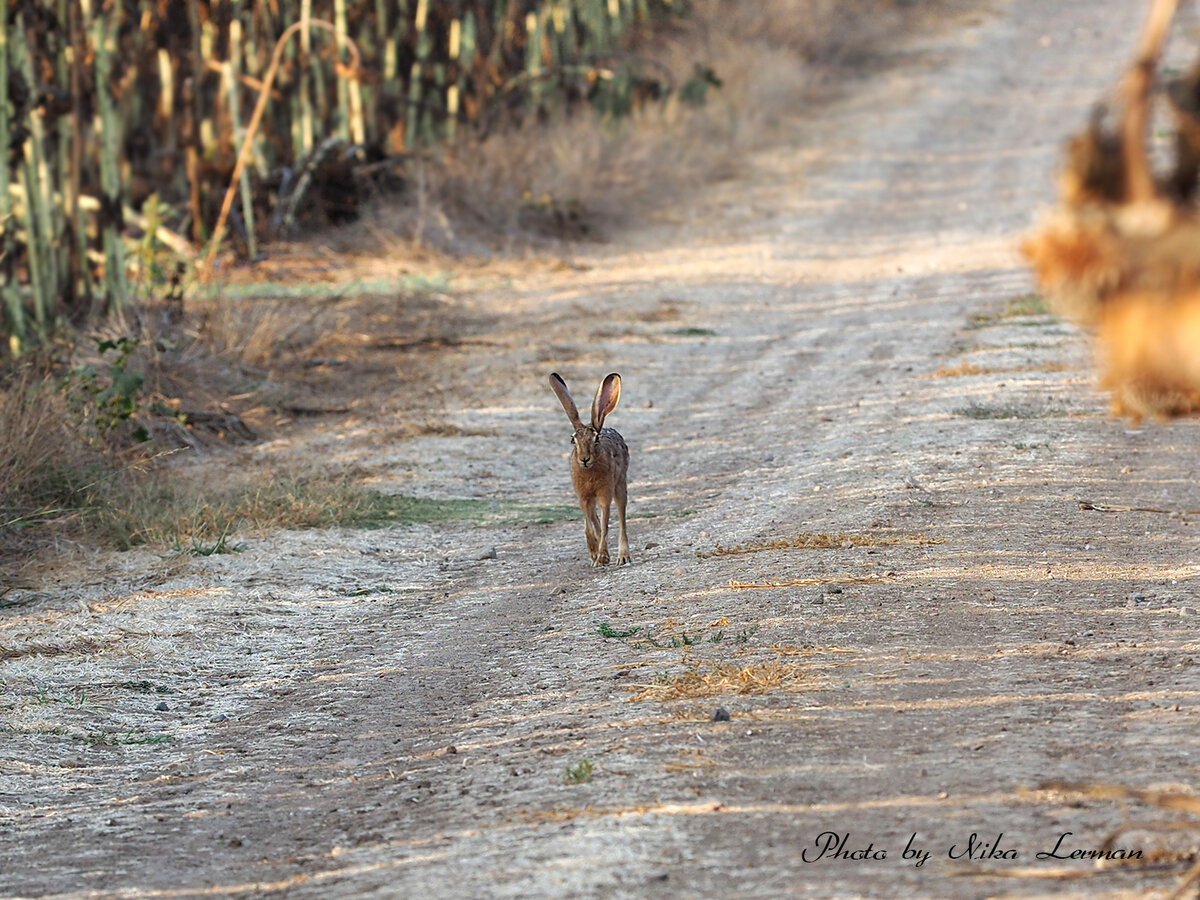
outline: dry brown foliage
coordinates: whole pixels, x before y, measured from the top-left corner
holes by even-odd
[[[1104,386],[1112,391],[1112,411],[1136,421],[1145,417],[1166,418],[1200,412],[1200,360],[1196,353],[1200,331],[1200,219],[1196,207],[1197,180],[1200,175],[1200,66],[1166,86],[1176,129],[1176,154],[1172,171],[1159,177],[1152,171],[1146,146],[1153,77],[1177,0],[1157,0],[1151,7],[1138,55],[1124,75],[1116,124],[1110,127],[1099,111],[1087,128],[1068,142],[1066,162],[1060,180],[1060,204],[1021,245],[1054,308],[1094,330]]]
[[[683,673],[648,684],[632,685],[627,689],[638,692],[628,699],[632,702],[648,699],[664,701],[672,700],[708,698],[727,695],[765,694],[775,690],[795,690],[812,677],[805,664],[777,660],[743,665],[728,663],[697,661]]]
[[[901,14],[889,0],[697,0],[693,14],[679,26],[647,37],[632,53],[654,62],[678,87],[692,77],[697,63],[711,68],[723,84],[709,92],[704,106],[689,106],[674,95],[666,103],[647,103],[623,120],[607,121],[589,108],[548,123],[503,130],[483,137],[465,135],[442,162],[429,162],[419,168],[402,203],[384,198],[363,222],[332,236],[337,249],[351,250],[408,239],[455,252],[512,247],[549,238],[579,239],[600,236],[613,225],[663,213],[682,191],[736,170],[745,153],[774,137],[780,120],[810,101],[820,73],[832,66],[855,64],[872,53],[888,30],[901,21]]]

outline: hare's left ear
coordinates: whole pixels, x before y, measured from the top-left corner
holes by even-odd
[[[621,378],[619,374],[613,373],[605,377],[598,389],[592,407],[592,425],[597,431],[601,428],[605,419],[617,406],[621,390]]]

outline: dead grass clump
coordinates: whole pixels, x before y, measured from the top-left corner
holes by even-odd
[[[712,551],[698,552],[697,556],[704,558],[719,556],[738,555],[785,549],[847,549],[860,546],[892,546],[904,544],[934,544],[943,542],[942,538],[932,538],[921,534],[823,532],[802,532],[792,537],[770,540],[753,541],[734,545],[716,545]]]
[[[967,361],[963,361],[959,363],[951,366],[944,366],[932,373],[923,377],[936,378],[970,376],[990,373],[994,370]]]
[[[221,357],[266,370],[283,358],[304,353],[311,355],[321,353],[321,344],[344,332],[348,316],[338,313],[336,298],[291,297],[238,299],[222,297],[214,301],[196,304],[196,321],[193,336]]]
[[[64,516],[76,509],[108,479],[113,477],[116,470],[112,458],[79,430],[78,424],[55,380],[29,365],[14,372],[0,388],[0,512],[0,548],[15,537],[16,530],[53,518]]]
[[[1057,373],[1069,371],[1072,367],[1064,361],[1049,361],[1041,363],[1005,367],[997,366],[981,366],[966,360],[951,366],[944,366],[933,372],[920,377],[925,378],[943,378],[993,374]]]
[[[662,678],[650,684],[628,686],[627,690],[638,691],[629,702],[651,699],[662,701],[709,698],[733,694],[738,695],[764,694],[777,690],[796,690],[812,678],[804,664],[776,660],[745,665],[698,661],[681,674]]]
[[[116,641],[101,641],[88,637],[76,637],[75,639],[56,643],[34,642],[11,647],[0,642],[0,661],[5,662],[34,656],[47,657],[66,655],[90,655],[111,647]]]

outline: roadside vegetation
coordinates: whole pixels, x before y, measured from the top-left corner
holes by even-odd
[[[0,2],[13,35],[48,34],[47,40],[12,40],[0,52],[0,144],[14,149],[0,171],[0,422],[0,565],[63,537],[105,547],[234,548],[237,528],[369,524],[412,517],[410,501],[320,473],[217,493],[178,473],[181,455],[248,443],[330,408],[296,410],[289,379],[339,326],[337,303],[362,285],[288,274],[289,241],[339,259],[399,257],[431,271],[501,254],[552,253],[567,242],[598,239],[667,205],[689,188],[736,170],[740,157],[775,134],[782,117],[818,95],[818,74],[842,73],[876,53],[899,8],[881,0],[469,0],[423,0],[394,4],[284,2],[274,5]],[[445,289],[445,280],[423,278],[369,287],[400,308]]]

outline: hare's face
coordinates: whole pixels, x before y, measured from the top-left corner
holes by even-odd
[[[599,435],[599,431],[589,425],[581,425],[575,429],[572,439],[574,461],[583,469],[591,468],[595,461],[596,451],[596,445]]]

